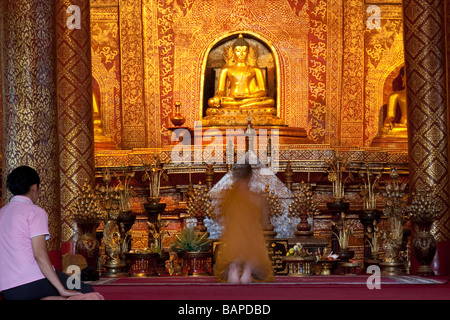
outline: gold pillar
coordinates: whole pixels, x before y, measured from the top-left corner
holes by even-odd
[[[94,183],[95,176],[92,95],[91,48],[90,33],[90,0],[56,0],[56,26],[57,76],[59,115],[60,173],[62,228],[62,242],[75,240],[76,232],[76,223],[66,216],[67,210],[73,201],[77,192],[86,181],[90,184]],[[69,250],[63,247],[64,252]]]
[[[5,186],[6,176],[15,168],[21,165],[28,165],[36,169],[41,179],[41,193],[37,204],[45,209],[49,216],[49,227],[51,235],[48,245],[50,252],[59,252],[61,235],[60,220],[59,174],[58,165],[59,156],[57,130],[56,82],[55,75],[56,70],[54,2],[46,0],[1,0],[1,9],[3,14],[1,35],[2,45],[2,82],[3,88],[2,159],[3,203],[8,202],[11,196]]]
[[[449,177],[447,104],[445,28],[445,9],[443,0],[403,0],[404,19],[405,65],[407,82],[408,126],[410,185],[411,190],[421,187],[429,187],[437,194],[442,213],[434,225],[433,231],[438,242],[438,250],[433,266],[437,273],[448,272],[449,255],[448,248],[450,233],[449,192]]]

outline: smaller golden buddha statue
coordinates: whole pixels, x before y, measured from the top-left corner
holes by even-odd
[[[396,88],[392,88],[395,90],[389,95],[388,99],[386,116],[383,121],[382,125],[380,125],[379,133],[373,140],[371,146],[376,147],[407,148],[408,144],[407,137],[407,107],[406,84],[406,80],[404,67],[402,67],[398,79],[401,80],[402,86],[401,84],[402,89]],[[400,113],[399,118],[397,115],[399,109]]]
[[[383,123],[382,134],[385,134],[401,136],[407,136],[407,107],[406,84],[406,79],[404,71],[404,67],[402,67],[400,71],[400,75],[403,85],[403,89],[395,91],[390,94],[388,99],[387,110],[387,114],[385,119]],[[400,109],[401,116],[398,122],[394,122],[396,118],[397,114],[397,105]]]
[[[101,118],[100,111],[97,100],[95,94],[92,95],[93,99],[93,112],[94,132],[94,136],[96,141],[101,141],[104,139],[103,130],[102,120]]]
[[[104,134],[103,125],[99,104],[96,96],[93,92],[92,99],[93,97],[93,122],[94,136],[95,148],[116,149],[116,147],[112,141],[112,139]]]
[[[255,49],[246,41],[241,33],[231,47],[224,50],[232,50],[232,56],[224,67],[220,71],[217,90],[214,96],[208,100],[208,107],[203,123],[204,126],[217,126],[226,125],[230,126],[243,125],[247,125],[247,117],[252,116],[254,125],[282,125],[282,121],[276,115],[275,100],[267,95],[266,83],[263,70],[256,65],[249,62],[250,51]],[[253,54],[257,54],[254,50]]]

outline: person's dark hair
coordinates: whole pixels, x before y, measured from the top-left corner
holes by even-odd
[[[244,164],[236,164],[233,168],[233,177],[237,180],[241,179],[245,179],[249,178],[252,174],[252,168],[250,164],[246,163]]]
[[[7,176],[6,183],[8,190],[14,195],[24,195],[28,193],[31,186],[35,184],[39,187],[40,182],[40,178],[37,172],[32,168],[28,166],[21,166],[16,168]]]

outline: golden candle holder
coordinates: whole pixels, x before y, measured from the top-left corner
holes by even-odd
[[[120,208],[122,212],[126,212],[130,211],[130,198],[137,195],[136,193],[130,184],[130,182],[135,176],[135,171],[128,167],[123,166],[122,164],[122,168],[121,172],[114,172],[114,175],[118,182],[117,188],[120,193]]]
[[[333,225],[338,232],[333,231],[333,233],[336,237],[338,241],[339,245],[339,259],[344,262],[348,262],[349,259],[353,258],[354,254],[354,251],[349,250],[349,241],[350,237],[353,233],[355,221],[351,221],[347,219],[345,213],[342,213],[341,216],[340,221],[336,223],[333,221]]]
[[[86,180],[81,188],[77,193],[74,200],[68,209],[68,213],[67,216],[75,221],[79,235],[75,245],[75,253],[80,254],[85,258],[88,264],[93,270],[97,270],[97,261],[100,251],[100,246],[95,233],[100,221],[103,219],[102,211],[98,204],[98,200],[95,194],[95,190],[88,184]]]
[[[289,207],[288,216],[298,218],[301,220],[297,226],[297,230],[294,234],[298,237],[309,237],[313,236],[313,230],[311,230],[312,226],[309,224],[308,219],[309,217],[320,213],[317,208],[317,204],[314,198],[314,194],[312,190],[310,185],[303,182],[299,185],[299,189],[293,194],[293,200]]]
[[[204,224],[204,219],[210,215],[212,207],[211,198],[208,192],[208,188],[204,186],[199,181],[199,186],[193,189],[192,195],[188,198],[187,203],[187,211],[190,216],[197,219],[197,223],[194,229],[196,232],[203,233],[207,233],[207,228]]]
[[[267,184],[265,190],[264,188],[263,194],[266,199],[268,207],[268,216],[264,216],[263,227],[263,231],[265,238],[274,238],[278,233],[274,231],[274,227],[271,222],[271,217],[278,217],[282,216],[283,212],[282,208],[281,203],[277,194],[269,188],[269,184]]]
[[[153,155],[153,163],[151,164],[143,163],[144,174],[141,181],[149,181],[149,194],[148,203],[143,204],[148,217],[147,222],[148,224],[157,225],[158,220],[158,216],[162,214],[166,207],[166,203],[160,203],[161,199],[160,195],[160,191],[161,179],[168,181],[168,176],[165,170],[165,166],[166,162],[161,160],[160,155],[155,152]],[[149,236],[148,247],[154,246],[154,241]]]
[[[143,163],[144,173],[143,178],[142,176],[142,181],[149,181],[149,186],[150,194],[149,196],[150,202],[155,202],[155,199],[158,199],[160,195],[160,191],[161,179],[168,181],[168,176],[165,170],[165,166],[166,162],[161,161],[160,155],[155,152],[153,156],[154,162],[153,164],[148,164],[145,162]]]
[[[423,276],[432,276],[436,274],[430,265],[435,255],[437,248],[437,243],[431,231],[431,227],[434,221],[436,221],[441,211],[439,203],[436,194],[428,190],[419,190],[413,193],[411,203],[407,208],[408,215],[418,230],[412,241],[412,247],[414,254],[420,265],[417,271],[417,274]]]
[[[407,210],[407,204],[406,200],[407,194],[405,193],[406,183],[400,183],[397,171],[393,168],[390,173],[391,181],[386,186],[386,205],[383,211],[384,214],[387,218],[388,226],[387,230],[383,230],[383,246],[385,253],[383,260],[380,264],[383,270],[381,274],[388,275],[397,275],[405,273],[403,272],[404,262],[400,254],[404,232],[404,226],[408,218],[406,210]]]
[[[111,176],[109,169],[105,169],[102,176],[104,184],[96,187],[96,194],[99,199],[99,203],[104,213],[105,221],[103,232],[103,241],[105,246],[106,262],[102,265],[106,270],[106,276],[112,277],[121,276],[126,266],[125,262],[122,258],[124,240],[121,234],[118,223],[119,216],[121,212],[121,193],[118,186],[114,187],[110,186]]]
[[[376,201],[378,193],[376,192],[379,188],[379,184],[378,182],[381,177],[381,172],[375,173],[369,170],[369,166],[366,162],[366,171],[362,170],[359,172],[359,176],[363,181],[363,185],[360,194],[363,199],[363,206],[364,210],[376,210]]]
[[[345,183],[349,180],[353,180],[353,176],[351,172],[347,171],[348,166],[351,162],[351,157],[344,158],[343,154],[337,153],[339,152],[334,152],[332,158],[327,160],[326,161],[328,165],[328,179],[332,184],[332,188],[333,198],[340,199],[344,199],[345,193]]]

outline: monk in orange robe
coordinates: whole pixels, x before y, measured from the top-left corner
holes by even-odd
[[[236,165],[233,174],[236,181],[231,189],[227,190],[221,204],[221,213],[223,217],[224,231],[221,238],[222,244],[218,250],[216,261],[214,267],[214,273],[219,281],[235,284],[242,283],[247,284],[253,281],[266,282],[273,281],[273,273],[272,264],[269,258],[263,231],[263,222],[268,214],[268,208],[265,199],[260,195],[251,191],[249,187],[252,170],[250,165],[247,164],[243,165]]]

